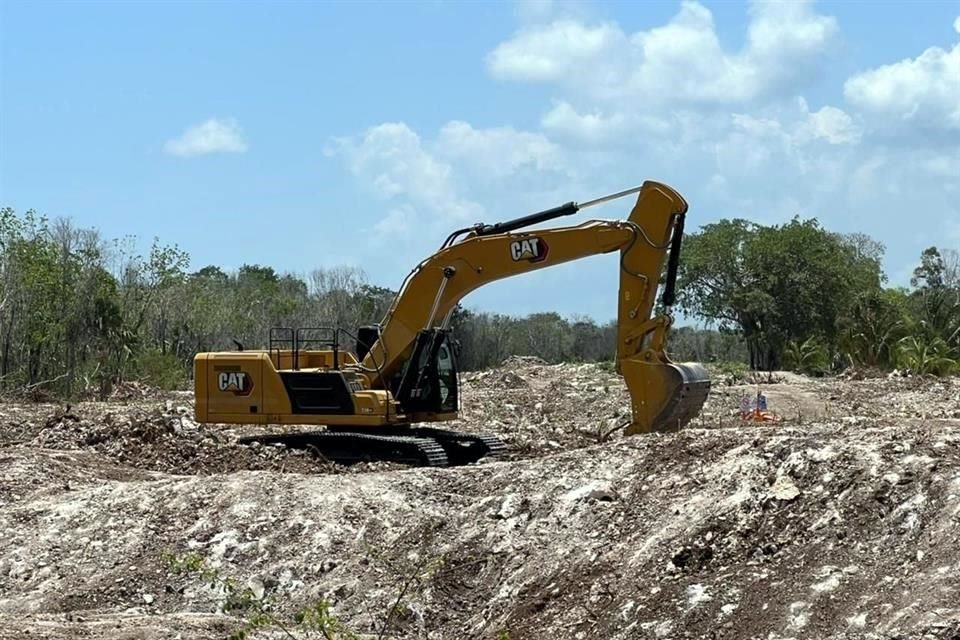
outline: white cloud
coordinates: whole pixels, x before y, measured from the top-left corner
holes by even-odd
[[[166,142],[164,149],[168,154],[184,157],[189,157],[217,153],[241,153],[247,151],[247,145],[243,137],[237,121],[233,119],[220,120],[214,118],[189,128],[180,136]]]
[[[842,161],[860,139],[861,133],[859,127],[847,113],[837,107],[825,106],[813,112],[802,97],[788,102],[748,112],[733,113],[726,119],[705,116],[695,125],[687,123],[683,126],[697,126],[700,130],[700,147],[713,153],[716,164],[715,170],[730,178],[737,176],[754,182],[760,174],[774,175],[821,174],[823,181],[832,185],[837,182],[837,163]],[[677,152],[690,154],[696,147],[688,146]],[[744,189],[746,182],[735,185]]]
[[[905,59],[856,74],[847,80],[844,86],[844,93],[849,102],[875,118],[878,126],[898,126],[910,132],[919,130],[960,132],[960,42],[948,50],[937,47],[930,47],[917,57]]]
[[[850,116],[841,109],[830,106],[824,106],[818,111],[809,114],[808,127],[814,138],[823,139],[832,144],[839,144],[855,142],[860,138],[860,131]]]
[[[474,168],[486,176],[502,178],[526,169],[536,173],[566,171],[558,147],[543,134],[518,131],[511,127],[499,127],[478,129],[463,121],[451,121],[442,127],[434,147],[437,154],[447,159],[459,161]]]
[[[745,132],[755,138],[784,138],[789,140],[790,136],[785,131],[779,120],[763,117],[757,117],[746,114],[732,114],[732,121],[735,128]]]
[[[558,101],[541,119],[541,126],[559,139],[596,145],[615,144],[622,147],[634,147],[639,139],[666,145],[688,147],[696,143],[708,144],[736,129],[758,137],[777,135],[785,144],[797,145],[824,142],[834,145],[859,143],[862,133],[861,127],[851,115],[839,108],[827,105],[816,111],[810,111],[804,98],[796,99],[774,103],[771,107],[758,108],[749,113],[735,112],[726,117],[721,113],[685,109],[670,114],[658,115],[613,111],[607,112],[597,108],[589,112],[579,112],[566,101]]]
[[[559,100],[541,119],[540,124],[546,130],[560,137],[593,144],[606,143],[623,139],[630,134],[638,132],[663,135],[669,132],[671,125],[667,119],[652,115],[634,112],[620,112],[614,109],[607,111],[601,108],[595,108],[588,112],[580,112],[565,100]]]
[[[589,142],[595,142],[603,140],[623,129],[624,119],[621,114],[615,114],[608,116],[597,110],[590,113],[578,113],[567,101],[559,101],[541,120],[541,125],[548,130],[581,138]]]
[[[953,23],[954,29],[957,33],[960,33],[960,16],[958,16]]]
[[[339,151],[346,159],[352,173],[373,185],[374,190],[384,199],[403,197],[420,206],[428,209],[433,215],[446,219],[463,219],[478,215],[482,208],[476,203],[461,197],[455,184],[450,165],[438,159],[424,147],[418,134],[403,123],[384,123],[367,130],[359,140],[348,138],[338,140]]]
[[[952,153],[937,154],[931,157],[926,163],[925,167],[930,173],[947,178],[952,178],[955,182],[960,182],[960,151],[956,151]]]
[[[839,28],[835,17],[816,14],[812,10],[813,0],[754,0],[751,10],[752,19],[748,31],[748,44],[742,55],[748,65],[756,71],[759,80],[772,86],[782,82],[791,83],[790,90],[795,90],[795,83],[806,79],[814,70],[818,62],[839,34]]]
[[[701,137],[688,145],[671,148],[672,153],[679,157],[694,185],[702,185],[701,199],[721,205],[729,214],[743,216],[763,222],[779,221],[796,214],[807,216],[830,215],[832,199],[843,198],[853,184],[851,176],[864,151],[860,143],[860,129],[853,118],[837,107],[827,106],[811,110],[804,98],[797,98],[788,102],[731,114],[725,117],[705,117],[700,120]],[[705,162],[697,162],[698,154]],[[826,215],[821,207],[828,207]]]
[[[418,216],[411,206],[401,206],[389,210],[386,216],[375,223],[372,228],[375,244],[388,244],[407,237],[417,224]]]
[[[768,114],[760,117],[744,114],[733,114],[733,123],[735,127],[748,132],[757,137],[775,137],[789,145],[804,145],[821,141],[834,145],[858,142],[861,136],[861,130],[850,115],[838,108],[827,105],[816,111],[810,111],[806,99],[796,98],[785,106],[764,109],[757,112]]]
[[[498,79],[554,84],[566,92],[541,117],[540,126],[558,142],[576,143],[588,149],[637,146],[638,142],[660,146],[708,144],[710,137],[723,136],[730,128],[730,120],[722,114],[723,107],[751,108],[790,99],[813,75],[838,34],[836,19],[816,13],[808,0],[781,1],[755,0],[751,5],[746,40],[738,49],[725,48],[718,37],[711,12],[698,2],[684,1],[676,15],[663,25],[627,34],[618,23],[566,18],[523,28],[487,55],[488,71]],[[861,129],[852,116],[835,107],[825,107],[815,114],[802,114],[808,121],[803,132],[790,132],[792,143],[820,140],[834,144],[857,143]]]
[[[711,12],[698,2],[684,1],[679,12],[666,25],[627,35],[618,24],[610,22],[588,25],[576,20],[566,19],[521,30],[511,39],[497,46],[486,58],[492,76],[509,80],[556,83],[583,91],[597,100],[622,100],[631,96],[641,100],[644,107],[684,102],[720,104],[741,103],[796,87],[815,73],[818,62],[838,33],[836,19],[814,13],[810,2],[801,0],[792,2],[754,1],[747,40],[740,52],[725,52],[717,35]]]
[[[386,234],[414,225],[433,224],[442,227],[481,220],[485,209],[477,200],[519,208],[538,195],[537,184],[545,183],[554,188],[558,180],[568,183],[577,176],[558,146],[541,133],[518,131],[511,127],[477,128],[463,121],[450,121],[441,128],[435,138],[426,140],[404,123],[385,123],[370,128],[361,136],[339,139],[326,155],[339,155],[345,159],[352,173],[363,180],[380,198],[398,204],[374,229],[375,233]]]
[[[572,74],[580,74],[591,66],[609,64],[608,59],[615,51],[615,44],[626,44],[624,35],[617,25],[605,24],[594,27],[585,26],[577,21],[566,19],[522,31],[517,37],[498,46],[489,54],[487,60],[490,71],[497,78],[538,82],[552,82],[561,81]]]
[[[847,194],[847,206],[855,210],[868,207],[879,195],[888,196],[895,196],[899,191],[898,179],[893,177],[896,171],[896,166],[884,152],[877,152],[865,158],[860,158],[851,163],[849,174],[849,184]]]

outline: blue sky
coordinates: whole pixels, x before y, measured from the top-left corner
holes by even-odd
[[[393,287],[457,225],[495,221],[657,179],[675,185],[691,203],[687,229],[728,216],[780,223],[793,216],[816,217],[832,230],[865,232],[886,245],[886,270],[894,283],[905,284],[922,248],[931,245],[960,248],[960,2],[453,2],[294,3],[2,2],[0,7],[0,205],[72,218],[78,226],[96,227],[108,238],[136,235],[145,246],[154,236],[188,250],[194,266],[260,263],[295,272],[347,264],[363,267],[372,282]],[[552,310],[604,319],[615,316],[616,258],[606,255],[489,285],[468,297],[467,306],[510,313]],[[622,201],[576,217],[622,217],[630,204]]]

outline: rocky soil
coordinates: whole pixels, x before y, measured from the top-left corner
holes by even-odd
[[[452,639],[837,638],[960,638],[960,381],[907,378],[811,379],[782,373],[753,385],[719,377],[702,416],[681,433],[621,438],[615,429],[628,417],[628,398],[617,376],[595,365],[550,365],[516,359],[495,370],[465,375],[461,428],[498,434],[512,447],[505,460],[449,469],[411,469],[388,465],[333,466],[304,452],[236,444],[241,429],[192,422],[189,393],[66,406],[0,403],[0,638],[225,638],[250,615],[234,608],[222,583],[174,571],[166,554],[190,554],[270,604],[270,612],[288,621],[298,609],[323,599],[342,623],[359,637]],[[741,402],[761,391],[774,419],[747,423],[740,418]]]

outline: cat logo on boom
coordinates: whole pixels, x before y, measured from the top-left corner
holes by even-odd
[[[546,258],[548,250],[548,245],[544,240],[538,237],[532,237],[512,242],[510,246],[512,259],[515,261],[525,260],[531,262],[540,262]]]
[[[224,370],[217,373],[219,391],[233,393],[240,396],[249,395],[253,387],[252,381],[246,372],[238,370]]]

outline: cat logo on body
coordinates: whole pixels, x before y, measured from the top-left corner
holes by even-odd
[[[217,373],[218,387],[221,392],[229,392],[238,395],[249,395],[253,387],[252,381],[246,372],[237,370],[233,371],[221,371]]]
[[[518,261],[525,260],[531,262],[540,262],[546,258],[548,250],[548,245],[543,239],[536,237],[531,237],[512,242],[510,246],[511,256],[514,261]]]

